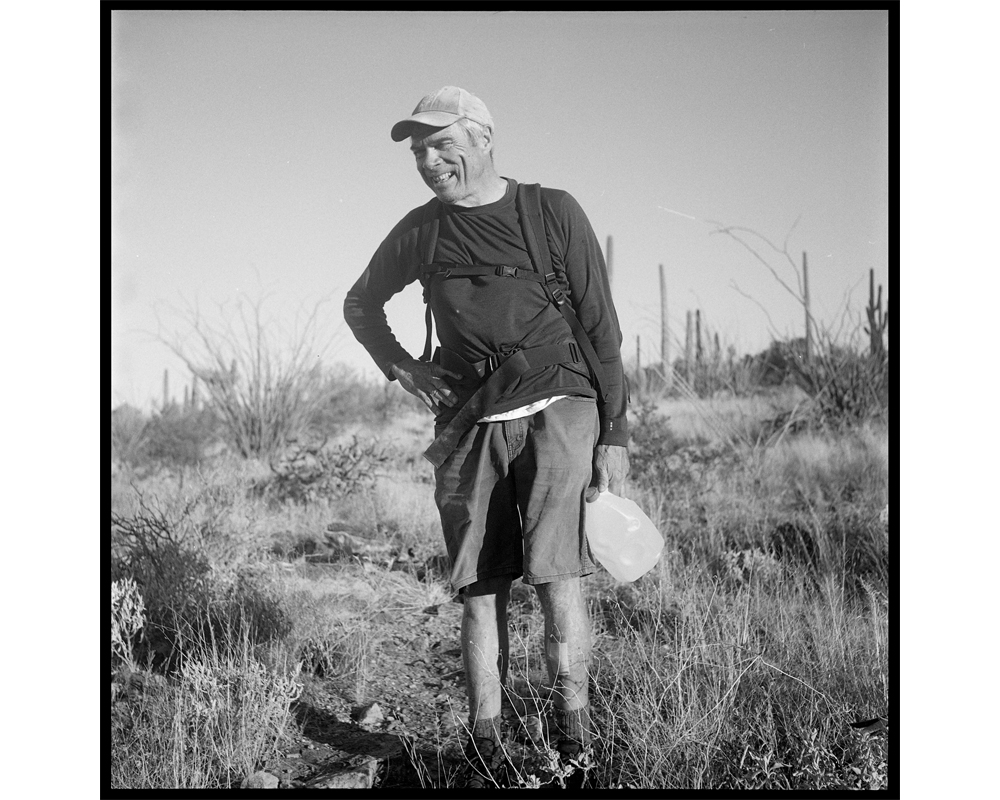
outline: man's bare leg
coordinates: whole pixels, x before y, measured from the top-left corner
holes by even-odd
[[[464,607],[462,626],[462,648],[470,710],[470,724],[474,727],[477,721],[487,721],[500,716],[502,703],[502,692],[506,686],[509,658],[509,636],[507,620],[507,608],[512,580],[508,576],[479,582],[468,587],[463,591]]]
[[[565,788],[581,788],[585,784],[588,768],[585,764],[592,740],[592,727],[588,697],[588,671],[591,648],[591,635],[589,617],[579,577],[536,586],[545,618],[545,638],[548,671],[553,688],[555,739],[554,746],[559,751],[561,761],[566,765],[574,764],[578,766],[566,779]]]
[[[536,585],[544,616],[544,630],[548,673],[554,692],[553,700],[557,709],[570,711],[582,708],[588,704],[588,671],[591,648],[591,634],[589,616],[583,596],[580,577]]]

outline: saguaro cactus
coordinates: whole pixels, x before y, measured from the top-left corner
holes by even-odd
[[[703,362],[704,356],[702,337],[701,314],[700,309],[696,309],[695,314],[696,344],[696,352],[695,359],[697,364],[699,365]]]
[[[693,367],[694,346],[693,335],[693,319],[691,311],[689,309],[686,313],[685,357],[685,380],[690,384],[692,379]]]
[[[882,285],[878,286],[877,301],[875,293],[874,270],[870,269],[869,300],[866,310],[869,325],[865,329],[870,338],[870,352],[872,357],[880,359],[884,357],[885,352],[884,341],[884,332],[887,326],[888,316],[888,302],[884,312],[882,306]]]
[[[807,253],[803,250],[802,259],[802,272],[803,302],[805,313],[805,353],[804,355],[806,364],[810,364],[812,357],[812,325],[808,277]]]
[[[661,365],[664,381],[664,387],[668,392],[672,386],[673,369],[670,358],[667,301],[667,290],[663,263],[659,264],[659,274],[661,309]]]

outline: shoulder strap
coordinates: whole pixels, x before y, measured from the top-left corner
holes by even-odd
[[[541,184],[518,184],[515,201],[525,243],[533,265],[543,276],[543,285],[550,300],[560,311],[573,332],[588,367],[601,405],[606,401],[602,378],[602,365],[591,342],[557,279],[545,234],[545,225],[541,202]],[[536,231],[541,232],[546,247],[539,247]]]
[[[433,263],[439,228],[439,202],[436,198],[425,204],[423,217],[418,232],[418,253],[422,256],[421,274],[420,278],[423,288],[423,298],[425,305],[425,318],[426,334],[424,351],[419,360],[429,361],[431,357],[433,319],[429,299],[429,282],[426,278],[425,266]]]

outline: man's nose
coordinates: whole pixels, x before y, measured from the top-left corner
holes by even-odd
[[[436,151],[429,148],[424,153],[421,162],[422,166],[426,167],[435,165],[440,160]]]

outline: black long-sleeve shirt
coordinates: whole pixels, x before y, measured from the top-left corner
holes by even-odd
[[[620,353],[622,338],[601,249],[587,217],[575,199],[565,191],[542,188],[541,197],[547,243],[557,275],[602,364],[605,401],[598,403],[601,421],[599,444],[627,446],[627,393]],[[573,333],[540,284],[507,278],[436,280],[430,301],[440,344],[472,363],[499,352],[574,341]],[[419,229],[426,211],[425,205],[408,213],[391,231],[345,299],[344,316],[355,335],[389,379],[394,379],[391,366],[411,357],[392,334],[383,307],[392,296],[420,277]],[[504,264],[532,269],[515,208],[516,181],[509,179],[506,195],[497,202],[470,208],[441,204],[439,231],[434,261],[476,265]],[[530,371],[518,379],[488,413],[502,413],[547,397],[569,394],[596,396],[584,364],[549,366]]]

